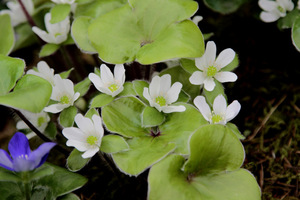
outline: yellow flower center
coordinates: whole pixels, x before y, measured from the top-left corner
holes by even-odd
[[[61,33],[57,33],[53,36],[56,37],[62,35]]]
[[[156,96],[155,102],[161,106],[165,106],[166,104],[166,99],[162,96],[158,96],[157,98]]]
[[[213,66],[209,66],[207,69],[207,75],[208,77],[212,77],[215,76],[218,71],[216,67]]]
[[[218,123],[224,119],[219,115],[213,115],[211,119],[213,121],[211,122],[215,124],[216,123]]]
[[[97,141],[98,140],[96,136],[88,136],[86,140],[89,145],[95,145]]]
[[[283,7],[279,6],[277,6],[277,8],[281,13],[285,13],[285,9]]]
[[[119,90],[119,86],[116,84],[111,84],[108,88],[111,92],[115,92],[118,88]]]
[[[65,104],[70,104],[70,100],[68,96],[65,95],[60,98],[60,103]]]

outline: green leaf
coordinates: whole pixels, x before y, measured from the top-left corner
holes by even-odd
[[[149,64],[180,57],[200,57],[204,51],[204,43],[202,34],[199,29],[194,23],[187,19],[191,17],[197,10],[198,6],[195,1],[187,0],[146,0],[142,1],[130,1],[124,6],[113,10],[95,19],[88,28],[88,37],[92,45],[97,51],[101,59],[109,63],[126,63],[136,60],[142,64]]]
[[[90,160],[90,158],[83,158],[82,155],[83,153],[74,148],[70,155],[68,156],[67,161],[67,167],[70,171],[74,172],[78,171],[84,167]]]
[[[102,140],[100,148],[100,151],[107,153],[115,153],[123,151],[127,151],[129,148],[128,144],[127,143],[123,137],[116,135],[107,135],[103,137]]]
[[[188,160],[184,166],[184,171],[191,174],[203,175],[213,173],[219,173],[223,171],[233,171],[239,169],[243,162],[245,156],[244,149],[241,143],[231,130],[225,126],[221,125],[208,125],[202,127],[195,132],[190,139],[190,156]]]
[[[241,169],[231,172],[224,172],[216,174],[211,174],[196,176],[192,174],[188,174],[181,170],[182,166],[186,159],[179,155],[171,155],[153,166],[150,170],[148,178],[148,200],[163,200],[167,199],[178,200],[186,199],[193,200],[205,199],[218,200],[220,199],[225,200],[261,200],[261,194],[260,189],[253,175],[248,170]]]
[[[67,79],[72,71],[75,69],[73,68],[72,68],[67,71],[62,72],[58,75],[60,75],[62,79]]]
[[[11,182],[0,181],[0,200],[6,200],[10,199],[17,200],[25,200],[25,198],[20,189],[19,185],[17,183]]]
[[[58,198],[57,200],[80,200],[80,198],[76,195],[72,193],[68,193],[70,194],[67,194],[63,196]]]
[[[51,11],[51,18],[50,23],[54,24],[62,21],[69,15],[71,9],[71,5],[69,4],[57,4],[51,9],[50,13]]]
[[[134,87],[132,82],[125,82],[123,86],[124,87],[123,91],[119,94],[117,95],[120,96],[132,96],[130,95],[135,96],[136,94],[136,93],[134,89]]]
[[[76,18],[72,24],[71,29],[71,34],[77,46],[84,52],[86,52],[95,53],[96,51],[92,45],[91,45],[87,35],[87,33],[86,31],[92,20],[92,18],[83,16],[79,16],[81,17]]]
[[[123,173],[132,175],[137,176],[151,166],[161,160],[175,149],[175,143],[166,143],[161,140],[157,140],[152,137],[148,137],[136,137],[126,140],[130,147],[130,150],[113,154],[112,155],[114,161]]]
[[[46,165],[44,165],[38,168],[33,171],[30,172],[30,179],[31,181],[39,179],[43,177],[48,176],[53,174],[53,169],[50,167]]]
[[[55,139],[56,137],[57,131],[55,123],[50,121],[47,126],[44,132],[45,135],[51,139]]]
[[[292,30],[292,40],[293,44],[298,51],[300,51],[300,16],[296,18],[293,25]]]
[[[212,106],[215,98],[219,95],[221,94],[222,95],[226,98],[226,97],[222,83],[221,83],[216,80],[214,81],[216,85],[215,86],[214,90],[210,91],[207,91],[204,87],[203,93],[206,98],[207,103]]]
[[[47,44],[43,45],[43,46],[39,54],[40,59],[42,57],[44,57],[49,56],[56,52],[60,47],[59,45],[55,44],[49,44],[51,43]]]
[[[23,109],[32,112],[36,113],[41,112],[46,105],[47,105],[51,95],[52,89],[52,87],[50,83],[46,80],[40,77],[33,75],[28,74],[28,75],[23,76],[18,82],[12,93],[2,96],[0,96],[0,104],[18,109]]]
[[[147,88],[149,87],[149,83],[145,81],[141,80],[135,80],[131,83],[133,83],[133,88],[135,91],[135,92],[141,100],[142,100],[146,103],[150,103],[148,101],[143,95],[144,88],[147,87]]]
[[[148,133],[147,129],[142,127],[141,113],[145,109],[145,105],[138,99],[134,97],[122,97],[117,99],[111,103],[103,107],[102,108],[102,115],[103,121],[107,129],[112,132],[120,134],[125,137],[130,137],[143,136]]]
[[[3,14],[1,15],[0,16],[0,31],[1,29],[0,38],[0,54],[7,55],[10,53],[13,48],[15,40],[14,37],[14,32],[13,28],[11,24],[11,20],[9,15],[7,14]]]
[[[22,181],[21,177],[19,177],[16,173],[5,169],[1,167],[0,168],[0,183],[4,181],[5,182],[20,182]]]
[[[47,163],[46,165],[51,167],[53,170],[53,175],[43,177],[40,179],[36,181],[35,185],[40,187],[41,186],[49,187],[54,197],[58,197],[69,193],[81,187],[87,182],[87,178],[86,178],[81,175],[74,173],[70,172],[67,170],[63,168],[50,164]]]
[[[91,119],[92,119],[93,114],[94,115],[98,115],[99,117],[99,115],[98,111],[94,108],[91,108],[86,112],[85,117],[87,117]]]
[[[145,127],[152,127],[160,125],[165,121],[165,117],[163,113],[159,112],[156,108],[148,106],[147,106],[142,113],[142,126]]]
[[[36,43],[37,40],[36,36],[37,37],[32,30],[30,25],[27,23],[23,23],[14,28],[16,36],[17,34],[18,36],[18,40],[15,41],[15,44],[13,48],[13,51],[15,51],[22,48],[26,47],[32,44]]]
[[[16,82],[23,74],[25,66],[25,62],[22,60],[17,58],[7,57],[9,56],[0,55],[0,72],[1,76],[0,81],[0,95],[4,95],[6,94],[15,86]]]
[[[190,59],[182,58],[181,60],[180,58],[180,63],[183,69],[189,73],[190,73],[190,76],[193,72],[198,71],[200,70],[196,67],[195,63],[195,60],[194,59]]]
[[[280,30],[281,29],[285,29],[292,28],[293,25],[295,20],[296,20],[300,13],[298,9],[295,9],[293,10],[289,12],[288,11],[285,17],[279,19],[277,24]]]
[[[80,96],[84,96],[87,92],[89,90],[90,84],[91,83],[88,77],[86,78],[85,79],[78,83],[74,86],[74,90],[75,92],[79,92],[80,94]]]
[[[102,107],[110,103],[114,100],[114,97],[111,96],[104,93],[103,93],[101,94],[100,94],[95,97],[91,100],[91,103],[90,108],[93,108]]]
[[[172,78],[172,84],[176,83],[174,82],[179,82],[183,84],[182,90],[190,96],[190,100],[192,100],[197,96],[199,95],[200,91],[200,87],[195,85],[192,85],[189,81],[191,74],[185,71],[181,66],[176,66],[178,67],[173,67],[162,71],[159,75],[161,76],[165,74],[170,74]]]
[[[241,133],[238,129],[238,127],[234,124],[229,122],[225,125],[236,135],[237,138],[241,140],[245,139],[245,136],[241,134]]]
[[[205,5],[211,9],[215,11],[223,14],[227,14],[232,13],[238,10],[238,8],[247,0],[204,0]]]
[[[62,111],[59,116],[59,123],[64,127],[72,127],[74,123],[74,119],[77,113],[77,108],[73,106],[71,106],[67,108]]]

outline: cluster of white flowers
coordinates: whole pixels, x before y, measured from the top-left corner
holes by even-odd
[[[294,5],[292,1],[290,0],[278,0],[274,1],[270,0],[259,0],[258,3],[258,4],[264,11],[261,12],[260,17],[262,21],[267,22],[273,22],[277,20],[282,17],[285,17],[287,12],[287,11],[291,11],[294,9]]]

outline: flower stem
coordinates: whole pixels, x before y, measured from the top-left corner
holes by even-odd
[[[25,194],[26,200],[30,200],[31,198],[31,183],[29,177],[30,179],[29,174],[29,172],[25,171],[26,172],[22,172],[22,179],[24,188],[24,192]]]
[[[36,26],[36,25],[33,19],[28,12],[22,1],[23,0],[18,0],[18,2],[20,5],[27,19],[27,20],[31,26],[31,27]]]

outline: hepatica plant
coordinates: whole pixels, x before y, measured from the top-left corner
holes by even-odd
[[[194,16],[198,9],[198,2],[190,0],[94,0],[37,2],[29,0],[22,0],[7,4],[8,9],[1,11],[0,20],[1,30],[5,30],[0,39],[0,104],[9,108],[19,116],[16,128],[24,131],[25,134],[18,132],[13,136],[8,145],[9,155],[6,150],[0,149],[0,194],[6,199],[80,199],[77,195],[71,192],[96,179],[101,179],[104,174],[97,163],[119,173],[114,174],[121,180],[120,173],[135,177],[142,174],[148,176],[148,199],[163,200],[168,199],[257,200],[261,198],[260,189],[253,175],[241,167],[246,156],[241,140],[245,138],[239,131],[237,126],[229,121],[238,116],[241,106],[236,99],[228,105],[223,83],[234,82],[239,78],[233,71],[238,65],[237,54],[230,47],[218,53],[216,42],[204,41],[204,37],[197,24],[204,20],[201,16]],[[10,56],[12,52],[21,49],[37,48],[40,53],[33,66],[27,66],[24,60]],[[98,171],[94,178],[89,180],[77,172],[83,168],[91,168]],[[269,10],[266,1],[259,1],[265,12],[262,16],[278,14],[275,18],[282,17],[275,9]],[[50,163],[57,157],[56,163],[62,160],[66,161],[66,169]],[[29,144],[35,141],[42,143],[36,150],[31,151]],[[14,16],[9,13],[17,9],[24,13]],[[169,62],[176,63],[171,67],[167,67]],[[100,193],[104,190],[96,190],[91,193]],[[288,12],[292,6],[283,9]],[[49,153],[49,163],[45,162]],[[56,145],[55,150],[48,152]]]

